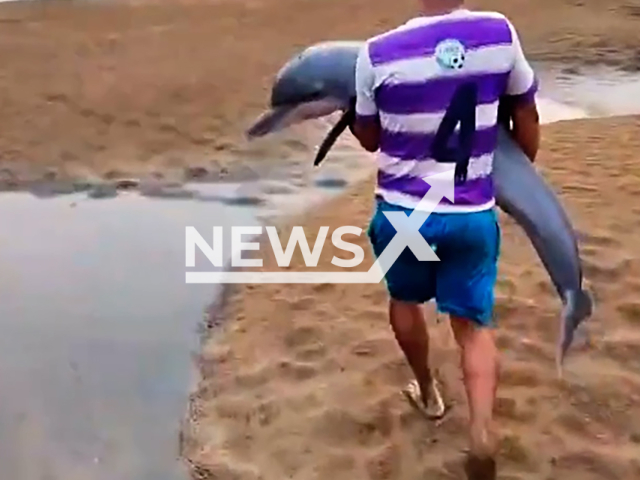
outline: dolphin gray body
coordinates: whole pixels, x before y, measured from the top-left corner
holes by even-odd
[[[548,274],[564,306],[561,317],[557,358],[560,366],[573,341],[576,328],[592,314],[593,304],[590,295],[583,288],[582,267],[575,232],[559,200],[504,128],[500,127],[493,171],[497,205],[517,222],[529,238]],[[271,109],[259,118],[247,132],[249,138],[262,136],[308,119],[322,117],[339,110],[345,112],[319,147],[314,164],[318,166],[339,136],[351,123],[354,117],[353,104],[355,96],[355,66],[359,50],[364,43],[357,41],[339,41],[318,44],[308,48],[287,62],[277,75],[271,94]]]

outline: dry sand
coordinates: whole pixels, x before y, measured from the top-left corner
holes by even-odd
[[[182,176],[185,165],[201,166],[216,175],[234,174],[251,167],[258,168],[297,159],[307,143],[292,134],[247,146],[241,132],[264,107],[272,75],[292,53],[313,42],[341,38],[362,38],[399,23],[415,13],[416,0],[248,0],[135,1],[133,7],[122,2],[75,2],[53,0],[42,2],[21,2],[0,4],[0,185],[31,178],[60,177]],[[637,40],[640,0],[475,0],[471,4],[501,10],[512,16],[523,37],[527,51],[538,60],[559,60],[568,68],[577,63],[601,61],[633,69],[640,67],[640,53]]]
[[[191,407],[192,420],[184,446],[196,479],[373,479],[462,479],[461,450],[466,445],[465,428],[466,408],[457,366],[457,354],[446,322],[433,327],[433,357],[456,405],[448,418],[438,427],[421,419],[399,392],[410,376],[387,323],[384,285],[243,285],[228,303],[226,325],[213,331],[203,350],[201,368],[204,376]],[[497,292],[498,341],[504,363],[496,412],[502,431],[499,478],[514,480],[630,480],[640,478],[640,262],[636,233],[640,223],[640,208],[634,207],[640,194],[639,118],[564,122],[545,127],[540,163],[545,175],[561,194],[580,234],[587,279],[598,300],[598,311],[591,326],[592,344],[569,357],[564,382],[556,378],[553,354],[561,306],[544,271],[522,231],[503,215],[503,250]],[[292,224],[304,223],[311,243],[320,226],[356,225],[366,228],[373,205],[371,183],[328,205],[312,219],[295,219]],[[336,270],[330,263],[332,256],[350,257],[326,244],[318,269]],[[368,252],[362,270],[372,265],[365,235],[357,242]],[[297,251],[291,269],[307,270]],[[274,259],[266,257],[264,270],[278,269]]]

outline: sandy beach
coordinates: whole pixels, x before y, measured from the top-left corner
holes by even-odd
[[[242,132],[265,107],[271,80],[284,61],[300,49],[316,41],[365,37],[398,24],[415,13],[415,0],[242,0],[140,1],[81,4],[62,1],[3,3],[0,11],[0,190],[20,189],[36,181],[138,178],[241,181],[268,177],[281,170],[308,171],[317,129],[300,129],[248,144]],[[388,326],[384,285],[247,285],[227,292],[225,309],[212,317],[199,360],[201,379],[189,405],[181,451],[195,480],[367,479],[378,480],[460,480],[465,410],[454,346],[446,322],[437,325],[432,315],[433,359],[456,406],[440,426],[424,422],[399,395],[409,373]],[[564,202],[580,235],[587,281],[595,293],[598,310],[590,325],[591,343],[570,355],[563,381],[556,378],[553,357],[560,306],[546,274],[518,226],[502,215],[503,243],[496,312],[503,363],[497,411],[502,436],[499,468],[501,480],[630,480],[640,478],[640,253],[635,235],[639,228],[640,116],[614,118],[568,121],[546,126],[538,165]],[[640,70],[639,34],[640,0],[474,0],[471,5],[502,11],[513,19],[529,56],[569,73],[594,65],[607,65],[631,72]],[[311,213],[288,220],[287,225],[303,225],[310,236],[321,226],[367,225],[373,204],[372,179]],[[335,270],[329,262],[336,251],[326,245],[318,268]],[[358,239],[367,254],[362,270],[372,265],[366,237]],[[290,269],[305,269],[297,251]],[[274,270],[276,260],[266,257],[264,270]],[[190,314],[202,305],[184,301]]]
[[[454,344],[447,324],[431,316],[433,359],[455,405],[447,419],[437,426],[424,421],[404,400],[399,390],[411,376],[387,324],[384,285],[317,285],[247,285],[230,292],[222,326],[213,327],[201,353],[201,381],[190,408],[191,423],[185,434],[184,451],[196,479],[309,479],[368,478],[373,480],[426,478],[439,480],[463,478],[462,452],[466,444],[464,425],[466,412]],[[570,355],[563,380],[557,378],[553,358],[560,306],[551,284],[521,229],[502,214],[503,251],[497,293],[498,340],[503,360],[497,414],[501,430],[499,478],[507,480],[575,480],[632,479],[640,477],[640,423],[640,374],[636,358],[640,349],[639,319],[640,257],[635,238],[639,212],[634,197],[639,195],[638,117],[624,117],[561,122],[546,126],[539,162],[541,170],[560,195],[579,233],[588,285],[594,291],[598,309],[589,327],[590,341]],[[520,29],[533,59],[558,61],[568,69],[602,61],[633,69],[631,37],[620,34],[625,28],[604,27],[608,19],[625,18],[634,25],[631,2],[603,8],[596,2],[512,2],[507,5],[497,1],[482,3],[510,14]],[[293,219],[281,229],[285,239],[292,225],[303,225],[311,242],[320,226],[357,225],[366,230],[373,206],[372,180],[309,216]],[[327,244],[322,254],[318,270],[335,270],[330,258],[345,255]],[[368,255],[361,269],[366,270],[373,262],[366,237],[357,240]],[[262,249],[266,272],[279,268],[267,249]],[[290,269],[308,271],[297,251]]]

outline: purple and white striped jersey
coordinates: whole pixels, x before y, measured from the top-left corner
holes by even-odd
[[[497,142],[497,120],[499,99],[504,96],[516,96],[532,100],[537,90],[536,77],[523,52],[515,29],[504,15],[493,12],[475,12],[461,8],[445,15],[415,18],[397,28],[368,40],[359,55],[356,70],[356,113],[359,121],[379,117],[381,129],[377,194],[387,202],[414,209],[430,188],[421,178],[455,168],[456,159],[466,172],[466,181],[455,184],[455,202],[443,198],[433,211],[440,212],[472,212],[492,208],[495,203],[492,176],[493,157]]]

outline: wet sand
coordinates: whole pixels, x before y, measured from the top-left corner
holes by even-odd
[[[439,426],[427,423],[406,403],[399,391],[410,376],[386,320],[386,294],[383,285],[250,285],[239,287],[227,306],[227,323],[212,330],[201,357],[203,379],[194,397],[186,446],[194,478],[281,479],[367,478],[372,479],[461,479],[461,450],[467,445],[464,432],[465,406],[452,338],[446,322],[436,326],[432,315],[433,356],[455,405],[449,417]],[[569,121],[546,126],[539,166],[560,194],[579,232],[588,283],[595,293],[598,309],[590,327],[593,343],[569,357],[564,381],[556,379],[553,352],[561,306],[543,269],[519,227],[502,214],[503,250],[497,292],[498,341],[504,363],[497,412],[501,427],[500,478],[514,480],[554,479],[571,480],[634,479],[640,475],[640,372],[637,359],[640,348],[639,320],[640,254],[637,243],[640,164],[638,156],[640,118],[629,118]],[[313,216],[294,219],[290,225],[304,225],[311,243],[320,226],[357,225],[365,229],[372,209],[372,181],[327,205]],[[337,270],[330,262],[333,254],[346,259],[349,255],[326,244],[317,270]],[[359,270],[367,270],[373,261],[363,235],[356,241],[368,254]],[[266,248],[261,251],[267,271],[279,269]],[[307,270],[297,250],[290,269]]]

